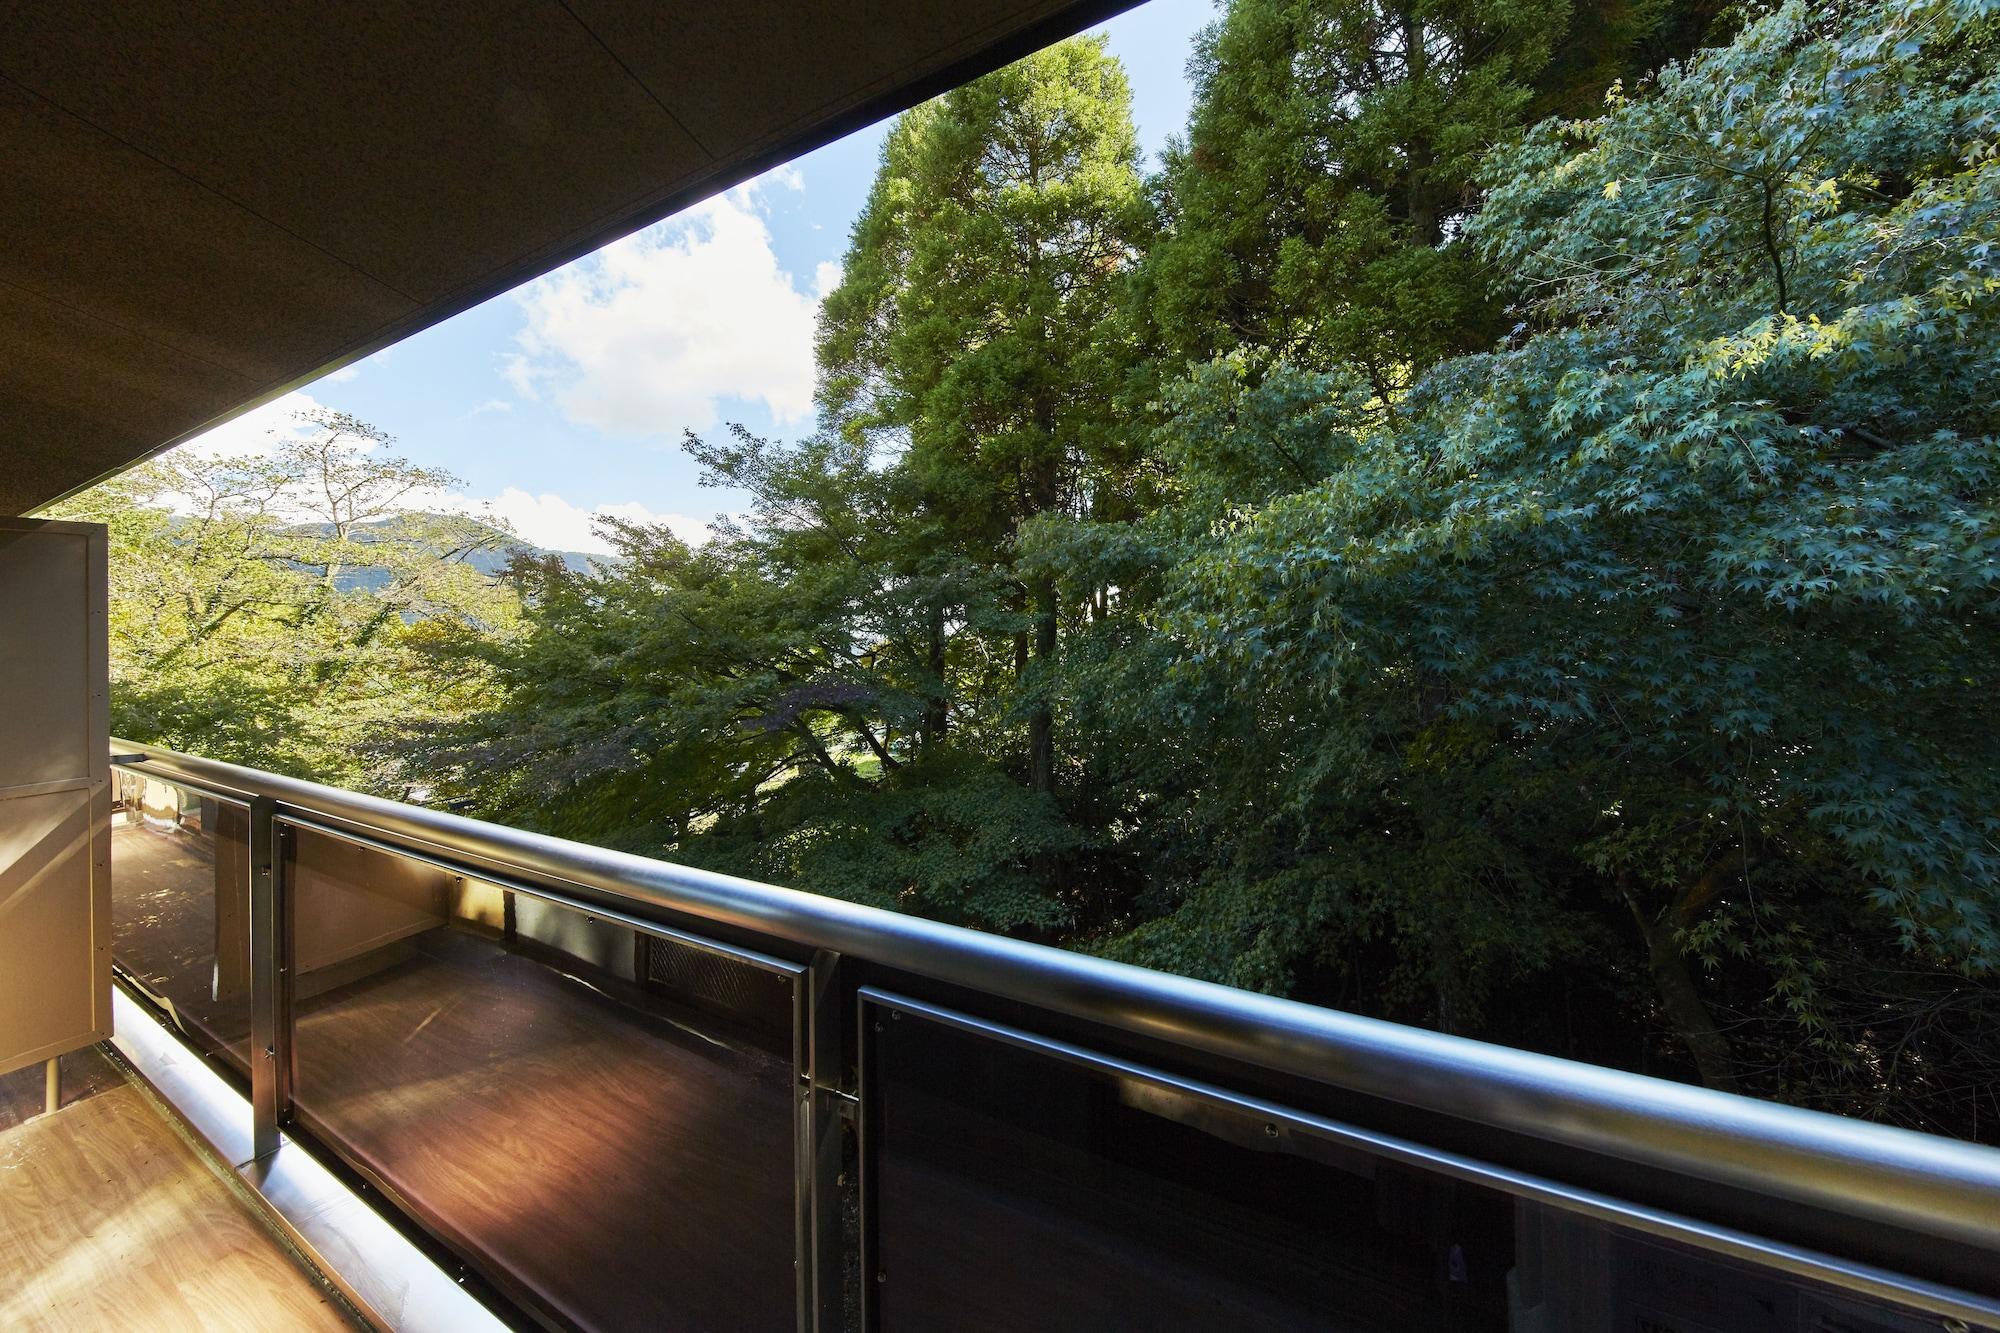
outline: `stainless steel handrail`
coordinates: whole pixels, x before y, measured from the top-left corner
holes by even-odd
[[[120,759],[166,778],[274,801],[278,806],[362,830],[388,843],[572,890],[639,912],[666,911],[873,963],[1150,1039],[1556,1145],[1991,1252],[2000,1275],[2000,1150],[1421,1030],[551,837],[149,746],[117,741]]]

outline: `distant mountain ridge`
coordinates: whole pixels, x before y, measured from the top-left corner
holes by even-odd
[[[539,547],[501,529],[471,520],[475,528],[492,535],[492,544],[455,559],[488,576],[500,574],[516,555],[524,554],[535,558],[557,557],[570,572],[587,573],[601,565],[614,563],[612,557]],[[362,546],[389,537],[408,537],[411,524],[421,515],[397,515],[356,526],[351,538]],[[343,570],[335,580],[335,587],[342,591],[376,591],[389,584],[389,571],[382,566],[356,565]],[[331,523],[296,524],[286,531],[323,537],[331,535]]]

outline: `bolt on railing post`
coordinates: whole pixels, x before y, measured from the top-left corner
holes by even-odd
[[[251,1071],[254,1155],[261,1158],[277,1150],[282,1122],[290,1104],[291,1062],[289,939],[283,870],[284,828],[276,821],[276,802],[266,797],[251,797],[249,821],[251,877],[250,894],[251,1022],[249,1062]]]

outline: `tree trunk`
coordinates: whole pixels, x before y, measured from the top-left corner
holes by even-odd
[[[948,725],[947,697],[945,691],[945,613],[941,603],[930,607],[927,627],[928,669],[933,679],[930,686],[932,693],[926,701],[920,724],[920,750],[927,755],[944,739]]]
[[[1428,180],[1432,155],[1430,142],[1419,133],[1408,144],[1408,179],[1406,185],[1406,211],[1413,232],[1420,243],[1431,248],[1437,247],[1443,238],[1439,210]],[[1428,56],[1422,19],[1406,12],[1403,23],[1407,80],[1413,85],[1421,84],[1428,76]]]
[[[1031,785],[1039,793],[1052,793],[1054,788],[1054,757],[1052,712],[1044,700],[1036,704],[1030,716],[1029,753]],[[1034,591],[1036,610],[1034,642],[1034,659],[1044,667],[1044,683],[1057,647],[1057,612],[1055,579],[1039,580]]]
[[[1054,406],[1043,399],[1036,402],[1035,419],[1046,441],[1044,455],[1037,460],[1030,479],[1033,514],[1055,512],[1060,502],[1060,452],[1056,443]],[[1057,583],[1053,575],[1038,579],[1030,591],[1035,613],[1033,659],[1042,667],[1040,687],[1046,690],[1057,647],[1058,629]],[[1032,789],[1048,795],[1054,791],[1054,746],[1052,713],[1045,700],[1037,704],[1030,715],[1029,764]]]
[[[1648,914],[1628,885],[1620,888],[1647,948],[1649,970],[1664,1014],[1688,1049],[1703,1083],[1710,1088],[1740,1093],[1741,1084],[1734,1071],[1735,1061],[1729,1042],[1716,1025],[1700,995],[1672,926]]]

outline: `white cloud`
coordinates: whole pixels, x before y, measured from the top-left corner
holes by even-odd
[[[363,362],[356,362],[329,373],[321,378],[321,382],[336,383],[351,381],[359,375]]]
[[[817,306],[831,265],[820,265],[813,291],[803,291],[777,261],[758,188],[766,184],[795,189],[803,183],[795,168],[783,170],[709,200],[681,216],[612,244],[596,256],[532,283],[516,296],[528,320],[502,373],[523,397],[550,395],[570,419],[617,435],[676,437],[682,429],[706,430],[719,421],[726,399],[761,400],[780,423],[803,421],[811,412],[814,377],[813,343]]]
[[[575,505],[553,493],[532,494],[519,488],[509,487],[488,500],[451,496],[438,506],[486,518],[504,519],[523,540],[547,549],[609,554],[613,548],[592,530],[592,517],[604,515],[648,525],[664,524],[684,541],[698,545],[708,537],[705,521],[674,513],[655,513],[636,501],[604,505],[589,509]]]
[[[322,410],[324,405],[305,392],[294,391],[243,414],[177,447],[204,457],[269,455],[281,438],[303,438],[317,433],[317,429],[295,420],[300,413]]]
[[[496,398],[484,401],[466,413],[467,418],[492,413],[508,413],[513,411],[513,403],[508,400]]]

